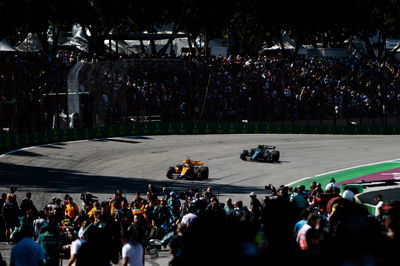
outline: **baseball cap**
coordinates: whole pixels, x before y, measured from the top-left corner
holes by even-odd
[[[250,197],[255,197],[256,196],[255,192],[251,192],[250,195]]]

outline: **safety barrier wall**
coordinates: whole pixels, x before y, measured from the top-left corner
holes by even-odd
[[[367,210],[370,215],[375,215],[376,207],[375,205],[367,204],[362,204]]]
[[[152,135],[202,134],[243,134],[260,133],[283,134],[344,134],[367,135],[392,135],[400,133],[400,127],[396,126],[322,126],[278,125],[272,125],[265,123],[235,123],[179,122],[137,122],[139,123],[121,124],[89,128],[63,129],[57,129],[53,130],[36,132],[12,133],[0,135],[0,152],[4,152],[23,147],[35,145],[60,142],[85,139],[102,138],[123,136]]]

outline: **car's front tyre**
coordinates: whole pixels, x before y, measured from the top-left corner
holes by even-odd
[[[169,179],[173,179],[173,175],[175,172],[175,168],[173,167],[169,167],[168,171],[167,172],[166,177]]]
[[[248,160],[247,159],[247,156],[249,156],[249,154],[248,150],[243,150],[241,154],[240,155],[240,159],[244,161]]]

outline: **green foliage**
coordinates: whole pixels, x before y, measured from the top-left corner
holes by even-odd
[[[192,40],[201,35],[207,39],[229,35],[230,41],[235,44],[236,52],[243,54],[256,54],[262,45],[276,43],[280,40],[283,32],[287,32],[298,44],[313,44],[321,43],[325,47],[340,47],[354,36],[362,40],[367,48],[364,52],[371,57],[383,55],[384,41],[389,37],[400,38],[400,0],[354,0],[350,1],[344,0],[329,1],[321,0],[278,1],[266,0],[172,0],[168,1],[140,0],[18,0],[10,1],[0,0],[0,37],[16,42],[22,38],[29,32],[36,33],[44,41],[50,26],[57,37],[60,32],[71,28],[74,23],[78,23],[88,29],[93,37],[91,41],[96,42],[96,37],[104,34],[129,32],[134,33],[146,31],[154,34],[158,25],[173,24],[175,32],[182,31],[190,35]],[[374,35],[380,32],[378,44],[373,47],[368,38]],[[378,48],[380,54],[373,54],[373,48]]]

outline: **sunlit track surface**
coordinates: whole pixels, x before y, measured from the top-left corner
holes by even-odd
[[[359,165],[399,158],[398,146],[400,136],[360,136],[328,135],[274,135],[255,134],[251,135],[223,135],[151,136],[118,138],[72,142],[25,149],[0,157],[0,190],[7,193],[9,185],[16,185],[18,189],[19,201],[23,199],[23,192],[32,191],[34,201],[40,209],[55,196],[61,198],[66,194],[72,195],[76,202],[80,202],[79,197],[82,192],[88,191],[97,196],[102,200],[109,198],[117,188],[123,190],[129,200],[133,200],[133,194],[137,191],[145,193],[147,184],[151,183],[159,188],[166,186],[175,191],[180,192],[192,187],[201,189],[211,186],[223,202],[228,196],[236,200],[243,200],[246,206],[249,202],[248,194],[253,190],[261,197],[269,192],[263,189],[266,184],[278,185],[287,184],[301,178]],[[168,168],[187,158],[206,161],[210,170],[210,179],[205,181],[168,180],[165,175]],[[241,150],[255,147],[259,144],[275,145],[282,155],[279,163],[246,162],[239,159]]]

